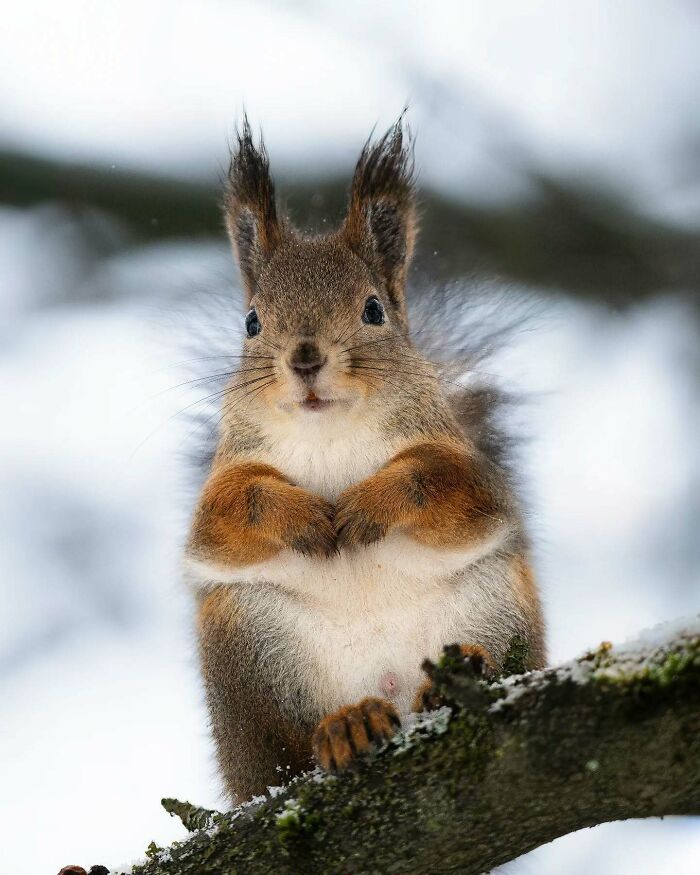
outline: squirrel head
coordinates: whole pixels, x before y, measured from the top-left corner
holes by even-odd
[[[405,284],[417,230],[412,145],[401,118],[381,139],[365,143],[353,174],[346,217],[338,231],[310,237],[296,230],[278,211],[267,153],[262,141],[256,146],[247,119],[243,123],[232,158],[224,198],[225,221],[241,271],[247,304],[245,354],[241,371],[251,370],[252,392],[258,384],[261,398],[283,409],[322,410],[334,404],[350,406],[401,380],[402,362],[410,345],[406,315]]]

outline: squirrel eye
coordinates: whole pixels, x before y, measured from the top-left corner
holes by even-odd
[[[262,326],[254,307],[246,314],[245,325],[248,337],[253,337],[259,334],[262,330]]]
[[[372,296],[366,301],[362,317],[362,321],[366,324],[375,325],[380,325],[384,323],[385,319],[383,306],[376,296]]]

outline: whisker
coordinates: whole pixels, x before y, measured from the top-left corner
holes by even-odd
[[[448,367],[453,368],[457,367],[458,362],[437,362],[422,358],[410,356],[397,352],[396,357],[390,356],[379,356],[370,358],[352,357],[341,359],[338,361],[355,361],[377,363],[401,363],[402,360],[415,362],[418,365],[423,365],[437,370],[439,379],[448,380],[441,372],[442,368]],[[498,375],[475,367],[466,361],[459,369],[464,373],[487,377],[494,380],[498,380]]]
[[[407,370],[404,368],[400,369],[391,367],[381,367],[375,364],[370,365],[358,363],[351,363],[350,369],[354,368],[368,370],[413,376],[424,376],[428,377],[433,376],[437,377],[438,376],[434,371],[430,370],[421,371],[417,370]]]
[[[256,335],[255,339],[260,343],[276,351],[280,351],[280,346],[266,338],[264,338],[260,335]]]
[[[230,404],[225,404],[222,408],[220,412],[221,417],[230,413],[233,408],[248,397],[256,394],[262,391],[277,382],[274,378],[260,386],[258,386],[254,389],[250,390],[246,393],[238,398],[234,399]]]
[[[175,363],[171,366],[181,365],[222,358],[241,359],[256,358],[273,359],[274,356],[263,354],[243,353],[245,354],[230,354],[221,354],[213,355],[190,359]]]
[[[400,333],[397,333],[371,341],[367,341],[348,348],[345,348],[341,351],[347,353],[363,347],[375,345],[381,343],[385,343],[394,339],[402,338],[410,340],[409,336],[405,331]]]
[[[180,415],[193,407],[206,402],[214,400],[240,388],[245,388],[245,386],[267,377],[261,376],[245,383],[240,386],[227,386],[193,402],[192,402],[171,416],[168,421]]]
[[[264,370],[271,371],[273,366],[267,365],[248,368],[244,368],[225,372],[221,372],[185,381],[179,384],[164,389],[157,393],[152,398],[158,397],[168,392],[190,385],[207,382],[226,377],[231,377],[238,374]]]
[[[229,395],[233,395],[243,389],[264,380],[270,380],[270,373],[266,373],[250,380],[246,380],[242,383],[228,385],[191,402],[169,416],[139,442],[131,453],[131,458],[156,434],[167,425],[193,408]],[[260,368],[241,369],[240,371],[232,371],[231,374],[240,373],[245,373],[249,370],[263,370],[272,371],[272,366],[268,365]],[[229,372],[225,372],[220,375],[210,375],[210,378],[202,378],[203,380],[219,378],[221,376],[227,376]],[[199,381],[195,380],[187,382],[196,383]],[[245,398],[247,393],[240,397]],[[212,416],[218,415],[216,411]],[[170,391],[167,388],[164,392]],[[179,387],[170,387],[174,389]],[[213,417],[210,416],[207,421]],[[271,380],[274,382],[276,378]]]
[[[206,426],[214,419],[216,418],[214,425],[209,428],[209,437],[223,417],[231,411],[235,407],[238,402],[263,390],[276,382],[275,378],[260,386],[246,393],[239,398],[237,398],[228,404],[224,404],[220,410],[217,410],[202,422],[198,424],[193,433]]]
[[[379,370],[377,369],[372,369],[363,367],[359,369],[364,372],[363,374],[353,373],[353,376],[359,379],[366,377],[375,380],[377,383],[386,382],[393,386],[400,387],[401,385],[398,380],[395,379],[392,371],[382,371],[382,376],[379,376],[375,373],[366,373],[369,371]],[[387,376],[390,372],[393,376]]]
[[[268,355],[258,355],[244,354],[240,355],[228,354],[218,354],[184,360],[167,364],[155,369],[154,373],[159,373],[166,370],[182,367],[186,365],[196,364],[201,362],[219,359],[229,359],[233,360],[238,359],[242,360],[251,359],[272,359],[275,357]]]
[[[347,334],[341,338],[336,338],[332,343],[341,345],[345,343],[353,337],[357,335],[365,326],[361,325],[353,333],[348,336]],[[351,325],[349,330],[352,330],[353,321]]]
[[[446,382],[464,389],[464,384],[447,378],[434,371],[410,371],[403,369],[383,368],[372,366],[358,364],[350,367],[364,370],[368,370],[407,376],[432,377],[441,382]]]
[[[145,444],[148,441],[163,428],[185,412],[198,405],[219,397],[225,395],[228,390],[224,388],[192,402],[169,416],[140,441],[131,453],[130,458],[133,458],[136,454]]]
[[[270,378],[270,374],[264,374],[249,380],[247,380],[242,383],[237,384],[227,387],[225,391],[227,393],[236,392],[241,389],[253,384]]]
[[[233,389],[237,391],[251,385],[257,384],[260,380],[269,380],[268,383],[251,390],[238,397],[234,397],[233,401],[229,403],[224,402],[221,408],[216,410],[205,419],[204,422],[198,424],[193,433],[206,426],[213,420],[215,420],[214,425],[209,428],[209,437],[215,428],[220,422],[224,415],[234,408],[238,402],[244,399],[253,392],[263,388],[275,382],[275,377],[270,381],[268,375],[248,381]],[[225,398],[231,387],[229,387],[219,396]]]
[[[347,353],[347,357],[342,360],[375,361],[402,361],[400,360],[412,361],[423,365],[432,366],[435,364],[424,358],[419,356],[413,356],[397,351],[392,351],[392,356],[388,356],[382,355],[364,359],[359,356],[353,356]]]

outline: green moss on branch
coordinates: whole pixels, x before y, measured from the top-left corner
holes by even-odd
[[[214,820],[190,806],[174,811],[194,826],[203,824],[188,840],[166,849],[151,849],[150,859],[133,869],[134,875],[251,875],[258,873],[404,873],[439,872],[482,873],[562,834],[597,823],[624,818],[700,813],[700,629],[666,643],[616,650],[607,645],[563,667],[502,678],[490,685],[466,675],[447,658],[436,671],[453,698],[454,708],[423,716],[353,773],[336,778],[313,772],[261,804],[244,806]]]

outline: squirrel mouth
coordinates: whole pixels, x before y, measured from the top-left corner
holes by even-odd
[[[319,398],[313,391],[310,391],[304,401],[300,402],[301,407],[306,410],[320,411],[331,407],[334,403],[334,401]]]

